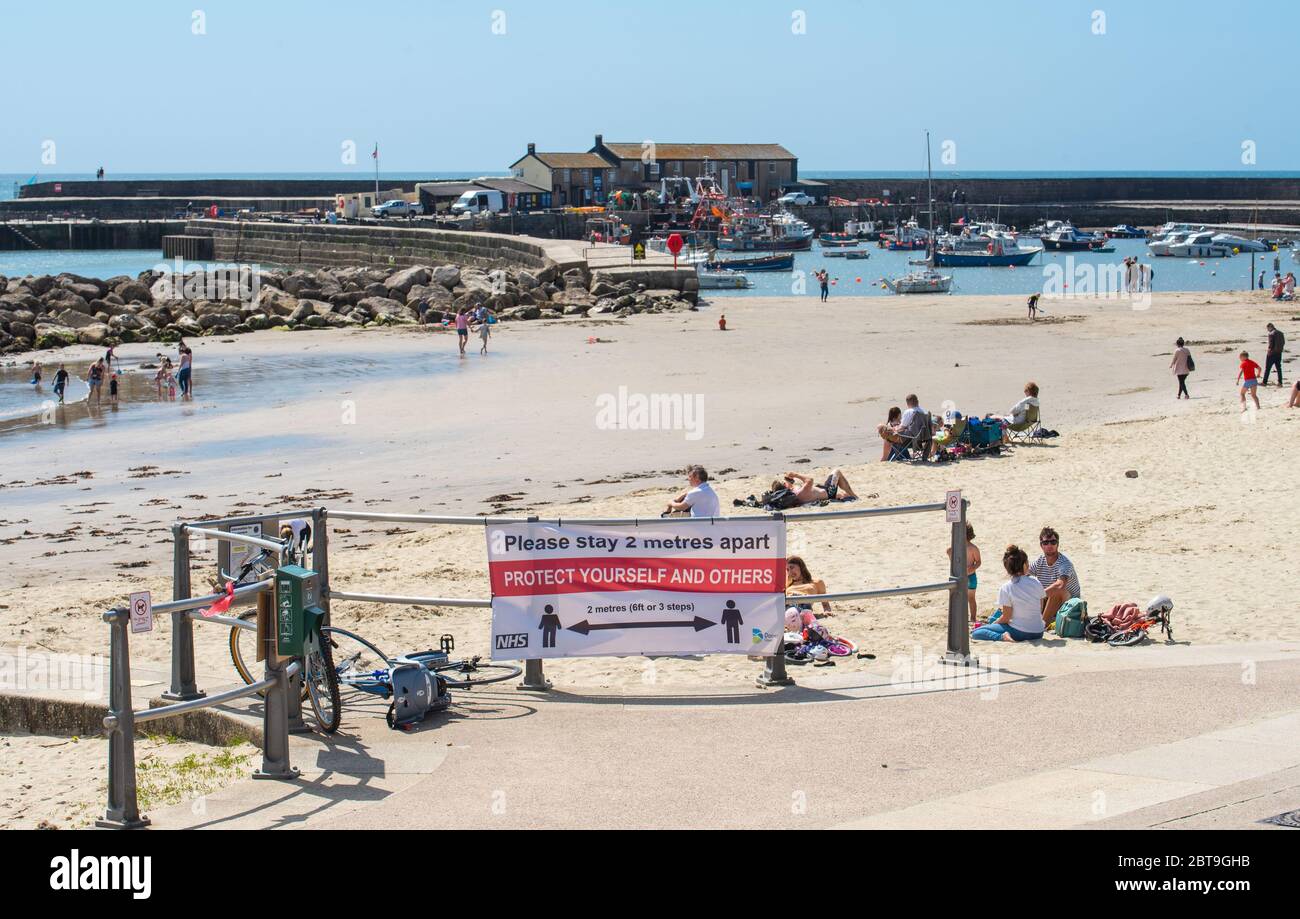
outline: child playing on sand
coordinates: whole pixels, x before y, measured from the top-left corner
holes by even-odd
[[[973,541],[975,537],[975,532],[971,524],[966,524],[967,558],[966,572],[968,579],[968,601],[971,623],[978,622],[977,588],[978,584],[977,572],[982,563],[981,553]],[[951,560],[952,550],[949,548],[946,553]]]
[[[1038,303],[1041,295],[1038,293],[1034,293],[1029,298],[1027,303],[1028,313],[1028,318],[1031,320],[1035,320],[1038,312]]]
[[[1262,367],[1249,358],[1248,352],[1242,351],[1239,356],[1241,361],[1236,381],[1240,386],[1239,393],[1243,410],[1246,410],[1246,398],[1247,392],[1252,396],[1256,410],[1260,409],[1260,402],[1257,394],[1258,376]]]
[[[118,397],[119,383],[117,371],[111,371],[109,381],[109,389],[110,403],[116,405],[118,401]]]
[[[42,378],[42,369],[39,362],[33,361],[32,368],[32,377],[28,384],[38,387],[40,386]]]
[[[491,335],[489,320],[490,312],[489,314],[484,307],[484,315],[481,316],[478,332],[481,342],[480,355],[486,355],[489,339]]]
[[[719,317],[718,326],[720,331],[727,331],[727,322],[725,314],[723,314]]]

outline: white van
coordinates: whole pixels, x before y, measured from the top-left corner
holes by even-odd
[[[470,214],[479,214],[506,210],[506,202],[504,194],[499,191],[487,189],[478,189],[464,192],[451,206],[450,211],[455,215]]]

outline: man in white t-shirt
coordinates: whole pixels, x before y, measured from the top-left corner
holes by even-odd
[[[691,517],[721,517],[719,500],[709,483],[709,475],[701,465],[693,465],[688,470],[688,481],[690,488],[668,503],[666,513],[689,511]]]

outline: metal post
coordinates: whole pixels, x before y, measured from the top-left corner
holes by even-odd
[[[170,689],[161,696],[168,701],[187,701],[204,697],[206,693],[198,690],[196,684],[193,624],[185,611],[172,612],[172,652]],[[173,600],[183,600],[191,598],[190,555],[189,536],[185,523],[177,523],[172,525],[173,543]]]
[[[525,660],[524,681],[517,685],[518,690],[537,692],[548,692],[552,687],[552,683],[544,677],[543,662],[540,658]]]
[[[325,612],[323,625],[329,626],[330,621],[329,567],[328,562],[328,511],[324,508],[319,508],[312,511],[312,569],[318,574],[319,588],[319,597],[318,602]]]
[[[151,822],[138,812],[134,742],[134,713],[131,694],[128,635],[128,610],[118,608],[103,614],[104,621],[110,624],[110,685],[109,714],[103,721],[109,742],[108,781],[108,799],[104,817],[96,822],[96,826],[106,828],[131,829],[147,826]]]
[[[756,685],[761,688],[779,686],[794,685],[794,680],[787,674],[784,655],[784,638],[778,644],[778,650],[777,654],[765,658],[764,672],[756,680]],[[782,612],[788,608],[788,598],[783,597]]]
[[[292,688],[288,668],[292,659],[281,659],[276,651],[276,634],[275,619],[272,615],[271,626],[264,635],[265,677],[276,681],[265,693],[262,747],[263,756],[261,768],[253,773],[253,778],[291,780],[299,777],[299,770],[291,765],[289,747],[289,696]]]
[[[978,660],[970,655],[970,631],[968,623],[967,574],[967,558],[966,519],[969,502],[963,499],[961,503],[961,521],[952,524],[951,557],[950,574],[953,584],[949,597],[947,649],[942,661],[950,664],[966,666],[978,665]]]

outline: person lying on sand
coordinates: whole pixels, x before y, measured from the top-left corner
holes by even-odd
[[[789,488],[796,496],[799,506],[826,501],[844,501],[853,500],[857,497],[841,470],[835,468],[822,485],[818,485],[812,477],[792,471],[785,472],[780,480],[774,480],[772,485],[774,491],[784,487]]]

